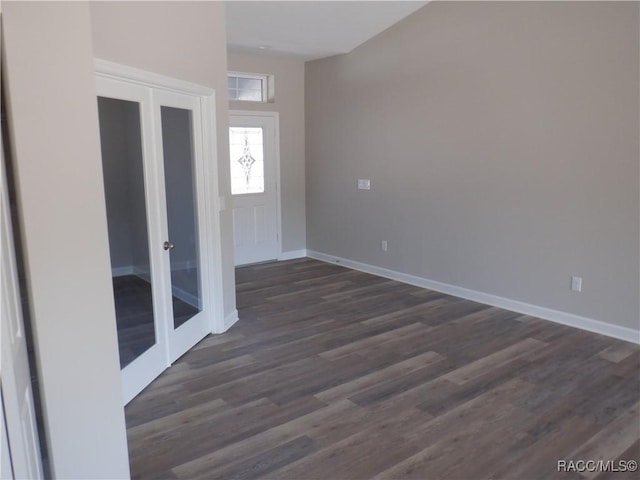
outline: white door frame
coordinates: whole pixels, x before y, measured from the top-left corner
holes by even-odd
[[[261,117],[272,118],[274,121],[274,139],[275,147],[274,151],[275,171],[276,201],[276,221],[277,243],[277,257],[279,260],[282,256],[282,231],[281,220],[282,212],[281,189],[280,151],[279,118],[279,112],[271,111],[232,110],[229,110],[229,116],[242,116]],[[230,183],[230,178],[226,180]]]
[[[0,315],[1,385],[1,394],[0,409],[2,409],[2,450],[0,472],[3,478],[11,471],[9,478],[27,478],[36,479],[43,478],[43,471],[30,368],[28,359],[26,337],[14,243],[9,200],[7,173],[5,167],[3,140],[0,132],[0,262],[1,266],[0,285]]]
[[[0,405],[3,408],[0,408],[0,427],[1,431],[0,435],[0,447],[1,451],[0,462],[0,478],[5,479],[14,479],[13,470],[11,462],[11,458],[8,445],[9,443],[8,436],[4,416],[4,406]]]
[[[99,59],[94,59],[94,68],[98,84],[107,80],[113,80],[133,86],[144,87],[157,91],[159,96],[164,92],[191,96],[199,102],[201,114],[199,132],[194,132],[202,138],[202,167],[196,169],[198,176],[198,187],[203,190],[202,202],[198,206],[198,229],[201,242],[200,255],[208,255],[203,263],[204,268],[201,274],[203,279],[203,305],[210,313],[206,326],[206,333],[221,333],[225,331],[222,295],[222,259],[220,221],[220,200],[218,192],[218,168],[215,105],[215,91],[209,88],[138,69]],[[125,404],[139,393],[139,389],[124,383],[123,400]],[[151,114],[151,137],[156,136],[153,114]],[[163,370],[175,360],[167,355]],[[157,147],[158,142],[154,140],[147,148],[150,152]],[[153,224],[148,224],[150,239],[152,235]],[[150,251],[153,269],[154,253]],[[156,191],[152,193],[157,197],[160,194]],[[156,151],[154,157],[159,158]]]

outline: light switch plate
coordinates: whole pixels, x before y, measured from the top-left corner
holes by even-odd
[[[571,279],[571,290],[577,292],[581,292],[582,290],[582,277],[572,276]]]
[[[357,182],[358,189],[363,190],[370,190],[370,180],[368,179],[358,179],[358,184]]]

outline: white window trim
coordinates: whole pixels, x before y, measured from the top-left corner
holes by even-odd
[[[268,92],[270,87],[269,83],[270,83],[269,79],[270,75],[264,74],[260,74],[240,72],[233,72],[231,71],[227,73],[227,78],[236,77],[234,78],[253,79],[257,79],[262,81],[262,85],[261,98],[260,102],[252,100],[229,99],[235,101],[258,103],[267,103],[269,96]],[[227,91],[229,89],[227,86]]]

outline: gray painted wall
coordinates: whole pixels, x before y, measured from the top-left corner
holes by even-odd
[[[123,268],[138,268],[148,272],[150,261],[149,256],[143,166],[141,140],[139,106],[135,103],[107,98],[98,98],[98,105],[102,160],[108,225],[110,256],[112,269]]]
[[[150,272],[149,231],[149,226],[147,220],[147,210],[144,183],[144,168],[141,132],[140,127],[141,123],[138,105],[134,108],[125,108],[122,114],[122,126],[126,143],[125,148],[127,163],[127,172],[123,173],[127,178],[129,186],[128,194],[129,198],[128,207],[130,218],[130,226],[132,265],[139,271]]]
[[[307,233],[309,249],[507,298],[637,329],[639,314],[639,36],[639,3],[433,2],[350,53],[305,64],[307,184]],[[570,275],[583,276],[583,293],[570,292]],[[372,191],[357,191],[356,178],[371,178]],[[379,248],[382,239],[390,242],[387,254]]]
[[[280,167],[282,211],[282,246],[283,252],[306,249],[305,171],[304,87],[304,62],[280,57],[229,53],[228,58],[228,70],[246,73],[270,74],[275,76],[275,98],[273,102],[261,103],[241,101],[230,101],[229,105],[231,110],[279,111],[280,129]]]
[[[126,156],[125,134],[122,123],[122,102],[116,100],[99,98],[98,102],[100,137],[107,212],[110,256],[112,268],[124,267],[132,265],[131,240],[129,233],[131,229],[130,201],[130,185],[128,171],[128,160]]]

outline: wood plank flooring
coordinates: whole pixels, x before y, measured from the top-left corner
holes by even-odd
[[[132,478],[237,479],[267,478],[280,479],[516,479],[637,478],[635,473],[557,472],[557,460],[640,460],[640,348],[632,344],[308,259],[237,268],[237,301],[241,320],[225,334],[206,338],[174,364],[126,407]]]

